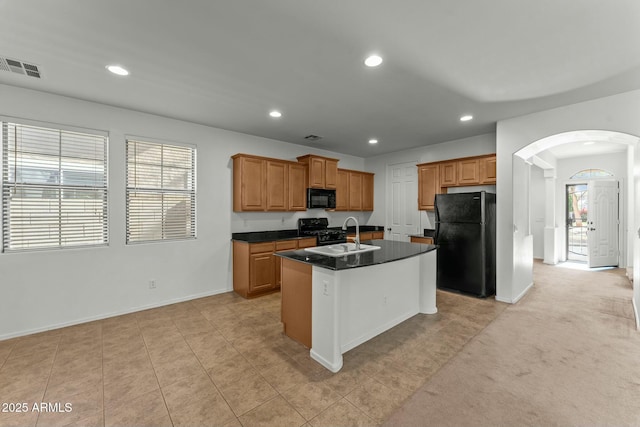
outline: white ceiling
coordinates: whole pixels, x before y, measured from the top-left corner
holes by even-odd
[[[0,0],[0,55],[39,65],[44,77],[40,80],[0,70],[0,83],[50,92],[285,141],[365,157],[492,132],[498,120],[640,88],[640,2],[636,0],[538,0],[534,1],[366,0],[330,1],[304,0],[191,0],[180,2],[172,0]],[[382,55],[385,63],[374,69],[365,67],[361,61],[372,51]],[[125,78],[109,74],[104,67],[115,62],[128,68],[132,74]],[[283,117],[276,120],[267,117],[271,108],[282,110]],[[312,144],[302,139],[311,133],[324,138]],[[462,123],[457,118],[466,113],[475,115],[474,121]],[[373,136],[381,141],[374,147],[366,142]]]

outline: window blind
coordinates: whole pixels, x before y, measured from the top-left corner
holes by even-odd
[[[190,147],[133,140],[127,140],[127,184],[126,197],[127,201],[126,216],[126,239],[128,243],[195,238],[195,204],[196,200],[195,185],[195,148]]]
[[[96,245],[106,245],[108,241],[107,198],[107,136],[6,122],[2,122],[2,208],[3,251],[15,251],[33,249],[49,249]]]

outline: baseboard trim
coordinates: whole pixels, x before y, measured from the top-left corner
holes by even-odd
[[[632,304],[635,318],[636,324],[636,329],[639,330],[640,330],[640,319],[638,315],[638,307],[636,303],[636,299],[634,298],[632,298]]]
[[[105,319],[112,317],[129,314],[141,311],[160,307],[201,298],[220,294],[232,291],[232,289],[223,289],[210,292],[207,292],[174,299],[153,304],[131,308],[125,310],[88,317],[72,321],[60,323],[39,328],[14,332],[8,334],[0,335],[0,341],[57,329]]]
[[[516,298],[511,299],[507,299],[501,298],[496,295],[496,300],[502,302],[511,304],[515,304],[516,303],[526,295],[533,286],[535,282],[531,282]]]

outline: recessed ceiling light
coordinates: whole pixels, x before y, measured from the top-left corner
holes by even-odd
[[[460,117],[460,121],[464,121],[463,122],[472,120],[473,118],[473,116],[471,115],[464,115]]]
[[[269,113],[270,117],[275,118],[280,118],[282,115],[282,113],[276,110],[274,110]]]
[[[122,76],[127,76],[129,73],[129,71],[122,67],[118,65],[109,65],[105,67],[107,68],[106,69],[112,73]]]
[[[591,145],[595,144],[595,141],[587,141],[589,142],[584,142],[584,145]]]
[[[378,55],[373,54],[366,58],[364,62],[366,66],[371,67],[376,67],[380,65],[383,61],[383,59]]]
[[[369,144],[377,144],[378,142],[378,140],[376,139],[371,139],[367,142],[369,142]]]

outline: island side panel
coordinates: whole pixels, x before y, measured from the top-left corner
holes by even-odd
[[[281,318],[283,325],[285,335],[299,342],[308,348],[311,348],[312,342],[312,266],[304,263],[282,258],[281,279],[281,297],[282,307]]]
[[[405,259],[367,267],[338,271],[340,286],[339,290],[340,312],[340,352],[344,353],[419,313],[420,283],[420,257],[412,257]]]
[[[437,313],[436,298],[436,287],[437,251],[432,251],[419,256],[420,262],[420,313],[427,314],[433,314]]]
[[[343,359],[340,347],[340,316],[340,303],[338,290],[340,286],[338,275],[336,271],[314,266],[312,270],[312,345],[310,353],[311,357],[326,368],[335,373],[342,369]]]

